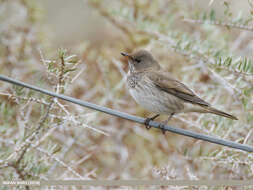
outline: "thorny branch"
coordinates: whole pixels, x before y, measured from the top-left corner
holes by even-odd
[[[204,20],[198,20],[186,18],[184,18],[183,21],[192,23],[205,24],[205,23],[208,24],[214,25],[221,26],[229,28],[235,28],[243,30],[245,30],[253,32],[253,27],[247,26],[240,24],[232,23],[228,23],[220,21],[216,21]]]
[[[19,168],[20,167],[20,163],[24,156],[27,151],[33,142],[39,134],[44,125],[46,121],[49,116],[50,111],[55,103],[56,102],[54,98],[50,96],[49,103],[43,103],[47,105],[46,111],[44,115],[40,120],[37,127],[36,128],[32,133],[28,135],[28,137],[22,145],[12,154],[4,161],[6,162],[12,158],[13,156],[18,154],[18,152],[22,151],[16,160],[16,161],[10,164],[11,163],[5,163],[5,166],[10,166],[14,167],[19,175],[22,174],[22,170],[21,172]],[[63,52],[60,56],[61,63],[60,64],[60,71],[58,77],[58,83],[55,90],[58,93],[63,93],[64,90],[63,85],[63,80],[65,69],[64,54]],[[27,98],[22,98],[20,99],[29,100],[27,101],[32,100],[36,102],[39,102],[35,99]],[[13,99],[17,99],[17,97],[7,94],[3,94],[8,96]]]
[[[103,9],[99,4],[100,3],[90,2],[91,5],[98,10],[101,15],[110,21],[115,26],[120,29],[131,39],[132,33],[132,32],[130,28],[135,30],[133,31],[139,34],[147,35],[151,38],[157,40],[162,39],[167,37],[157,32],[148,31],[140,29],[133,24],[126,21],[125,20],[121,22],[117,20]],[[237,75],[241,75],[245,80],[245,76],[251,75],[251,74],[240,71],[238,71],[223,67],[224,66],[217,65],[209,58],[199,53],[197,56],[177,49],[175,45],[177,43],[172,41],[168,42],[167,40],[170,49],[177,53],[181,54],[181,55],[189,57],[190,59],[194,58],[195,59],[202,60],[207,63],[212,65],[216,68],[224,69],[228,71]],[[252,30],[253,32],[253,27],[248,27],[248,30]],[[232,23],[230,27],[235,26]],[[125,26],[128,25],[129,27]],[[243,28],[242,25],[241,28]]]
[[[19,168],[21,167],[19,165],[16,161],[16,163],[9,163],[8,166],[14,168],[16,172],[21,180],[25,180],[25,175],[23,174],[23,170]],[[27,185],[25,185],[25,189],[28,190],[30,190],[30,187]]]
[[[30,102],[34,102],[45,105],[46,106],[47,106],[50,104],[46,102],[46,101],[32,97],[24,97],[16,96],[12,94],[8,93],[0,93],[0,95],[7,96],[8,96],[8,98],[16,102],[19,100],[21,100],[25,101],[29,103]]]
[[[75,176],[79,178],[80,179],[85,179],[84,177],[79,174],[71,167],[60,159],[55,156],[47,151],[39,147],[37,147],[37,144],[40,144],[38,143],[34,144],[31,144],[31,147],[36,150],[42,153],[51,159],[55,160],[58,163],[62,166],[66,168],[67,168],[67,170]],[[25,180],[24,173],[23,175],[23,170],[18,167],[17,163],[8,163],[1,167],[0,168],[0,169],[6,167],[13,167],[18,175],[19,175],[20,179]],[[11,142],[7,142],[10,144],[14,145],[15,144],[12,140]],[[29,190],[29,185],[28,188]],[[86,176],[88,176],[87,174]]]
[[[138,117],[122,112],[118,111],[105,107],[100,106],[92,103],[83,101],[67,96],[61,94],[57,94],[53,92],[48,91],[44,89],[39,88],[35,86],[24,83],[4,76],[0,75],[0,80],[27,88],[49,95],[63,100],[71,102],[75,104],[105,113],[111,115],[135,122],[142,124],[144,124],[146,119],[144,118]],[[225,146],[249,152],[253,152],[253,147],[246,145],[233,142],[206,135],[200,134],[186,130],[178,128],[174,128],[170,126],[162,124],[158,122],[152,121],[148,124],[152,127],[165,131],[169,131],[178,134],[198,139]]]

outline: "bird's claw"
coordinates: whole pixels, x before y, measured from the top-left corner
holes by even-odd
[[[153,118],[146,118],[144,122],[144,124],[147,130],[148,130],[152,127],[150,126],[149,125],[149,124],[152,119]]]
[[[165,136],[166,131],[164,127],[164,124],[160,124],[159,127],[162,131],[162,132]]]
[[[160,114],[158,114],[152,117],[148,118],[145,119],[144,124],[146,127],[146,129],[150,129],[152,127],[149,125],[150,121],[151,121],[158,117],[159,117]]]

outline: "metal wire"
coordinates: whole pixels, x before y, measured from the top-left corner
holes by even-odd
[[[3,81],[13,84],[17,85],[34,90],[47,95],[51,96],[80,105],[81,106],[89,108],[101,112],[128,120],[142,124],[144,124],[145,120],[145,118],[135,116],[122,112],[105,107],[101,106],[74,98],[60,94],[58,94],[49,91],[20,81],[1,75],[0,76],[0,80]],[[153,121],[150,121],[149,125],[152,127],[166,131],[169,131],[177,134],[186,136],[198,139],[225,146],[249,152],[253,152],[253,147],[248,145],[236,143],[231,141],[225,140],[219,138],[193,132],[186,130],[178,128],[176,128]]]

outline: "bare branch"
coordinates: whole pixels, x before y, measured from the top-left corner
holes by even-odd
[[[83,179],[88,179],[86,178],[85,178],[76,172],[76,171],[61,160],[55,156],[45,150],[41,148],[37,147],[36,150],[39,150],[37,151],[41,152],[50,158],[55,160],[57,162],[64,167],[74,175],[80,179],[85,180]]]

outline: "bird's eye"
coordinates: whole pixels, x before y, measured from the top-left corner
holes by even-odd
[[[139,63],[142,61],[139,59],[135,59],[136,62]]]

